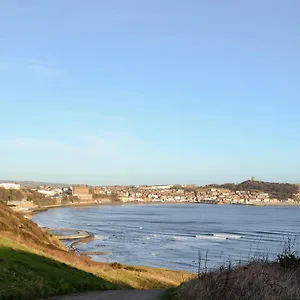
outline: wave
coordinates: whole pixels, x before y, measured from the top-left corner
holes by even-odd
[[[94,238],[98,240],[105,240],[109,238],[106,236],[99,235],[95,235]]]
[[[197,238],[204,239],[221,240],[226,240],[227,238],[223,236],[206,235],[205,235],[198,235],[194,236]]]
[[[171,236],[171,239],[176,240],[187,240],[187,236]]]
[[[212,235],[215,237],[220,237],[224,238],[223,237],[227,239],[239,239],[243,237],[241,235],[233,234],[220,233],[216,233]]]

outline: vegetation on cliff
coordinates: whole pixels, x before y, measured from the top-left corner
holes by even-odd
[[[44,206],[51,205],[55,204],[55,199],[53,199],[42,194],[34,190],[33,190],[26,188],[18,190],[0,188],[0,202],[7,204],[9,200],[10,201],[18,201],[24,199],[28,200],[29,201],[33,201],[33,203],[40,206]]]
[[[254,181],[248,180],[238,184],[229,183],[220,185],[214,185],[217,187],[221,188],[225,188],[235,192],[236,191],[259,191],[267,193],[269,193],[270,197],[279,199],[286,200],[289,198],[293,198],[295,194],[299,192],[299,187],[296,185],[291,184],[287,183],[275,183],[259,181]]]

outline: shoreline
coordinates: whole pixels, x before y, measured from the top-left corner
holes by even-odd
[[[58,228],[54,228],[40,227],[42,229],[46,230],[50,234],[54,236],[58,239],[63,241],[64,240],[69,241],[74,240],[69,246],[65,245],[69,250],[71,252],[76,253],[81,256],[104,255],[111,254],[111,252],[100,251],[92,252],[94,251],[82,252],[75,248],[76,245],[82,243],[87,243],[92,241],[95,239],[94,234],[85,230],[73,229]],[[79,207],[87,207],[85,208],[96,206],[111,206],[138,205],[165,204],[169,205],[170,204],[186,204],[182,202],[173,203],[171,202],[151,202],[149,201],[140,203],[142,202],[134,201],[136,202],[127,202],[97,203],[93,202],[87,203],[89,202],[83,203],[75,203],[64,205],[52,205],[38,208],[30,211],[20,212],[25,218],[32,219],[33,216],[39,213],[48,211],[50,209],[54,209],[72,207],[76,208]],[[75,234],[65,235],[60,235],[54,234],[50,232],[51,230],[56,231],[68,231],[77,232]],[[153,266],[148,268],[154,268]]]
[[[291,202],[285,203],[279,202],[277,203],[255,203],[254,206],[261,206],[259,207],[264,206],[290,206],[288,207],[293,206],[300,206],[300,203]]]
[[[146,201],[142,202],[138,201],[133,201],[131,202],[111,202],[99,203],[91,202],[79,203],[75,203],[59,205],[54,205],[44,206],[36,209],[25,211],[20,211],[18,212],[24,216],[31,217],[36,214],[47,211],[47,210],[52,209],[62,208],[75,207],[73,208],[79,207],[108,206],[143,205],[172,205],[176,204],[177,205],[191,204],[214,205],[224,205],[247,206],[256,206],[260,207],[267,206],[300,206],[300,203],[293,202],[289,202],[285,203],[284,202],[270,203],[266,202],[260,203],[213,203],[189,202],[160,202]]]
[[[90,256],[97,255],[106,255],[113,254],[110,252],[105,252],[103,248],[98,251],[81,251],[77,249],[76,245],[83,243],[88,243],[94,240],[94,234],[85,230],[78,229],[54,228],[48,228],[46,229],[55,231],[59,232],[55,234],[48,231],[51,234],[55,236],[60,240],[66,240],[73,241],[66,244],[65,245],[70,251],[79,256],[89,256],[92,260],[98,262]],[[54,208],[64,208],[68,207],[77,208],[99,206],[116,206],[139,205],[141,206],[154,205],[158,206],[162,204],[188,204],[184,202],[171,203],[173,202],[143,202],[145,203],[138,202],[120,203],[78,203],[66,205],[59,205],[44,207],[35,210],[30,212],[31,216]],[[294,203],[258,203],[261,205],[252,205],[255,206],[296,206],[300,204]],[[73,232],[71,234],[61,235],[58,233],[63,231],[67,232],[69,230]],[[249,204],[240,204],[244,206],[249,206]],[[231,203],[226,205],[232,205]],[[200,202],[196,204],[201,204]],[[151,268],[155,267],[149,266]],[[176,270],[175,268],[171,270]]]
[[[30,219],[31,219],[33,215],[53,209],[73,207],[74,208],[80,207],[81,208],[87,207],[85,208],[97,206],[95,207],[108,206],[117,206],[138,205],[169,205],[174,204],[178,205],[187,204],[201,204],[203,203],[191,202],[151,202],[149,201],[145,202],[134,201],[130,202],[116,202],[96,203],[94,202],[76,203],[60,205],[55,205],[45,206],[38,208],[30,210],[22,211],[17,211],[17,212],[26,217]]]
[[[16,211],[26,218],[31,219],[35,215],[42,212],[48,211],[49,209],[68,208],[68,207],[79,208],[99,206],[99,207],[104,206],[110,206],[145,205],[170,205],[174,204],[178,205],[189,204],[215,205],[225,205],[244,206],[267,207],[273,206],[274,207],[283,207],[300,206],[300,203],[284,203],[280,202],[276,203],[241,203],[236,204],[230,203],[222,203],[212,204],[196,202],[152,202],[146,201],[148,202],[126,202],[120,203],[116,202],[106,203],[96,203],[92,202],[88,203],[75,203],[64,205],[56,205],[46,206],[31,210],[23,211]]]
[[[108,252],[100,251],[92,252],[94,251],[85,252],[79,251],[79,250],[75,248],[75,246],[81,243],[87,243],[93,241],[95,238],[94,234],[88,231],[84,230],[73,229],[57,228],[51,228],[46,227],[42,228],[42,229],[46,230],[49,234],[54,236],[58,239],[62,241],[72,241],[70,245],[69,246],[65,245],[72,252],[82,256],[83,255],[89,256],[90,255],[104,255],[108,254]],[[66,234],[62,235],[55,233],[53,233],[53,231],[60,232],[71,232],[70,234]]]

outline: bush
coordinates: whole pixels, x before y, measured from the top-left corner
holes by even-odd
[[[111,264],[111,267],[114,269],[122,269],[123,268],[122,264],[115,262]]]
[[[285,269],[298,269],[300,266],[300,257],[295,253],[297,252],[294,251],[290,252],[286,252],[280,255],[278,255],[278,262],[281,267]]]
[[[300,256],[296,253],[295,248],[295,244],[299,243],[298,242],[299,237],[295,236],[288,236],[285,245],[283,253],[278,255],[277,257],[277,261],[282,268],[287,269],[292,269],[297,270],[300,266]]]

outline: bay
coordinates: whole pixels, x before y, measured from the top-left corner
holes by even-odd
[[[59,228],[85,230],[95,234],[95,239],[89,243],[76,245],[77,249],[83,252],[104,251],[112,254],[106,255],[92,255],[93,260],[105,262],[117,262],[132,265],[141,265],[191,271],[196,272],[198,268],[199,257],[201,261],[201,267],[214,268],[229,262],[246,261],[254,257],[275,258],[277,254],[283,251],[286,242],[290,239],[295,249],[298,249],[298,238],[300,231],[300,206],[270,206],[262,207],[235,205],[165,204],[99,206],[74,208],[73,207],[52,209],[35,215],[32,220],[39,225],[54,228]]]

